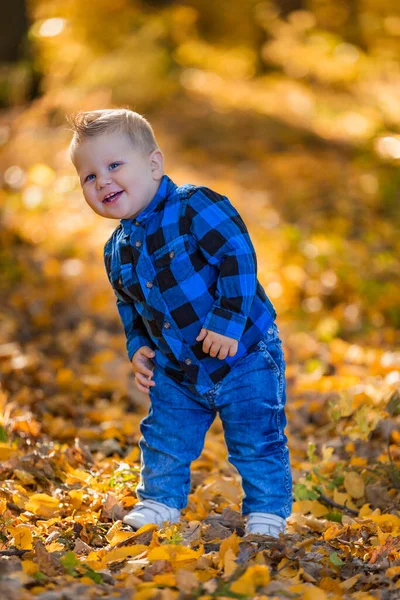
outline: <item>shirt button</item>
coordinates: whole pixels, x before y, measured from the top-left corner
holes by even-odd
[[[190,365],[192,364],[192,360],[190,358],[186,358],[184,362],[185,362],[186,365]]]
[[[172,326],[171,325],[169,322],[165,322],[163,326],[165,330],[166,329],[168,329]]]
[[[175,254],[174,255],[174,251],[170,251],[172,252],[169,252],[169,257],[172,259],[173,258]]]
[[[138,221],[136,221],[134,222],[135,226],[140,226],[140,222]]]
[[[142,242],[138,240],[138,241],[135,242],[135,246],[137,247],[141,247],[142,243]]]
[[[148,288],[152,288],[153,287],[153,283],[151,281],[147,281],[146,283],[146,287]]]
[[[271,326],[268,330],[268,334],[272,334],[273,333],[273,329]]]

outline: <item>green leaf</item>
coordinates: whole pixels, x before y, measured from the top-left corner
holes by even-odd
[[[85,571],[84,575],[90,577],[94,582],[98,584],[102,583],[103,579],[102,575],[99,573],[98,573],[86,565],[82,565],[86,568],[86,573]]]
[[[315,443],[311,442],[309,442],[307,449],[307,456],[310,462],[313,462],[316,458],[315,453],[316,447]]]
[[[325,515],[325,517],[326,519],[332,521],[340,523],[342,523],[342,514],[338,512],[330,512]]]
[[[0,442],[6,442],[8,441],[8,437],[7,432],[4,428],[4,427],[0,425]]]
[[[339,476],[335,476],[327,486],[328,489],[332,489],[340,487],[343,484],[344,480],[344,476],[342,475],[337,475]]]
[[[335,565],[337,566],[341,566],[345,564],[342,560],[338,557],[337,552],[332,552],[329,557],[331,562]]]
[[[305,500],[313,500],[318,498],[318,494],[314,491],[307,488],[306,485],[302,484],[296,484],[294,488],[294,496],[296,501]]]
[[[62,564],[65,569],[70,575],[74,575],[75,567],[76,567],[81,564],[80,563],[73,551],[67,551],[63,557],[60,560]]]

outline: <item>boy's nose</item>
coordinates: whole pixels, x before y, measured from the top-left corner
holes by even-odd
[[[97,179],[97,188],[100,189],[101,189],[107,185],[111,184],[111,180],[110,176],[106,177],[105,176],[101,177],[99,176]]]

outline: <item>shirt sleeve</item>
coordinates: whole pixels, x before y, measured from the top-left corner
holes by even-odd
[[[147,331],[142,319],[137,310],[132,300],[124,295],[123,291],[115,289],[111,283],[110,272],[110,239],[105,246],[104,251],[104,260],[106,272],[112,288],[117,299],[116,303],[118,311],[124,330],[126,338],[126,348],[130,362],[133,356],[141,346],[145,346],[153,347]]]
[[[117,297],[117,308],[124,328],[126,339],[126,347],[129,359],[131,362],[133,356],[141,346],[148,346],[152,348],[154,347],[148,335],[142,319],[135,307],[134,303],[125,301],[117,290],[114,289],[114,292]]]
[[[201,187],[190,197],[186,206],[185,216],[191,232],[197,240],[200,250],[209,263],[219,268],[215,300],[203,323],[203,327],[230,337],[239,341],[243,333],[257,289],[257,263],[255,251],[245,224],[237,211],[226,196],[222,196],[207,188]]]

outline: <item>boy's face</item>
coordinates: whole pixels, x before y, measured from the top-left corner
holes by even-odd
[[[123,132],[112,132],[85,139],[79,144],[75,151],[73,162],[78,174],[86,202],[96,213],[104,217],[113,219],[132,218],[138,214],[150,203],[157,191],[163,174],[163,156],[160,150],[155,150],[146,156],[140,150],[133,145],[128,135]]]

